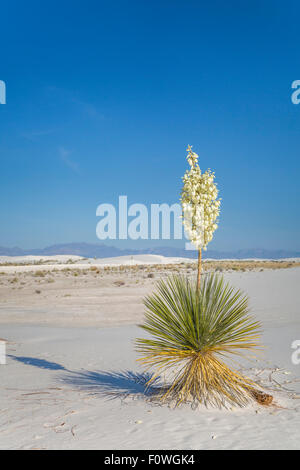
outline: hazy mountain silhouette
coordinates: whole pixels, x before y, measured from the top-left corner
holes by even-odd
[[[88,258],[104,258],[128,255],[141,254],[153,254],[162,255],[168,257],[174,257],[197,258],[197,251],[188,251],[184,249],[172,247],[157,247],[137,250],[129,249],[120,249],[116,247],[99,244],[79,243],[70,243],[53,245],[42,249],[30,249],[26,250],[16,247],[10,248],[0,247],[0,255],[5,256],[17,256],[34,255],[41,256],[65,254],[76,255]],[[203,253],[204,258],[220,259],[225,258],[241,259],[250,258],[259,258],[276,259],[300,257],[300,251],[286,250],[281,249],[275,250],[271,250],[259,248],[253,249],[245,249],[233,251],[226,251],[208,250]]]

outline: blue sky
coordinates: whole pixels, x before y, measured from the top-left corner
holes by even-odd
[[[173,203],[178,201],[182,176],[187,167],[184,151],[189,143],[198,154],[201,168],[209,167],[215,170],[222,200],[221,223],[209,248],[224,250],[255,247],[300,250],[299,189],[300,106],[291,103],[291,83],[300,78],[300,7],[297,1],[161,1],[11,1],[1,5],[1,48],[0,77],[7,85],[7,105],[0,105],[0,246],[41,247],[56,243],[77,241],[96,242],[96,207],[101,203],[116,203],[119,195],[128,195],[128,203]],[[121,246],[149,246],[150,242],[128,242]],[[156,240],[155,245],[167,244]],[[168,245],[179,245],[171,240]]]

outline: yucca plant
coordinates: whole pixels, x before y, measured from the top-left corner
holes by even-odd
[[[157,291],[145,298],[146,314],[145,322],[140,326],[153,337],[137,339],[137,350],[144,355],[138,360],[144,365],[155,370],[152,380],[168,372],[169,376],[162,388],[161,399],[175,401],[175,403],[190,402],[208,404],[220,407],[227,404],[243,406],[253,397],[254,385],[248,378],[242,376],[239,372],[228,367],[223,360],[224,356],[231,354],[242,354],[246,350],[253,350],[259,347],[258,339],[260,330],[260,324],[252,318],[248,310],[248,298],[241,292],[224,283],[223,277],[214,273],[203,276],[199,292],[196,279],[190,280],[183,276],[175,275],[157,282]]]
[[[209,170],[202,173],[198,164],[198,156],[189,145],[187,158],[190,168],[184,175],[181,199],[184,226],[189,239],[198,251],[197,279],[192,280],[182,276],[172,276],[165,280],[160,280],[157,285],[157,291],[145,298],[146,314],[145,322],[140,326],[153,337],[136,340],[137,350],[144,355],[138,360],[145,366],[156,369],[149,384],[163,374],[166,380],[161,389],[161,400],[174,400],[176,404],[191,401],[195,404],[200,403],[209,404],[220,407],[228,404],[243,406],[252,398],[263,404],[270,404],[272,397],[256,389],[254,383],[236,370],[228,366],[223,360],[225,356],[257,350],[260,324],[251,317],[248,308],[248,298],[240,291],[225,284],[222,276],[211,274],[201,277],[202,265],[202,251],[212,239],[217,226],[221,200],[217,199],[218,191],[214,181],[215,175]]]

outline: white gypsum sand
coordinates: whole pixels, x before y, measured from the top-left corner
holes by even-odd
[[[45,272],[69,270],[85,270],[94,267],[101,269],[108,267],[133,266],[168,265],[195,263],[195,259],[175,257],[167,257],[160,255],[129,255],[111,258],[103,258],[99,259],[89,258],[83,258],[78,256],[66,255],[58,255],[56,256],[48,256],[40,257],[26,256],[20,257],[0,256],[0,268],[1,272],[6,274],[13,273],[34,272],[41,271]]]
[[[7,273],[0,276],[0,336],[7,340],[7,365],[0,367],[1,380],[0,395],[0,449],[222,449],[276,449],[299,449],[300,427],[300,366],[292,363],[292,342],[300,338],[298,289],[300,277],[300,268],[224,273],[233,286],[240,287],[249,294],[253,313],[264,325],[265,358],[242,365],[248,368],[248,373],[273,393],[276,406],[267,409],[253,404],[244,409],[220,410],[200,408],[194,411],[187,405],[175,410],[148,400],[143,383],[143,370],[137,365],[133,339],[144,334],[135,325],[143,319],[142,297],[153,289],[154,281],[166,272],[147,266],[132,272],[99,272],[93,271],[75,276],[67,272],[56,272],[51,275],[55,282],[46,282],[47,277],[34,276],[30,273]],[[9,282],[15,277],[21,277],[17,281]]]

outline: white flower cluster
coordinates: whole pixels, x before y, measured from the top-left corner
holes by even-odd
[[[190,240],[197,249],[203,248],[206,251],[207,244],[212,240],[214,231],[219,227],[216,222],[220,212],[221,199],[217,199],[218,191],[214,181],[215,175],[209,168],[206,172],[202,173],[198,163],[198,155],[192,151],[192,147],[188,146],[187,151],[188,153],[187,158],[190,168],[183,177],[183,186],[181,196],[181,203],[183,211],[183,223],[186,233]]]

